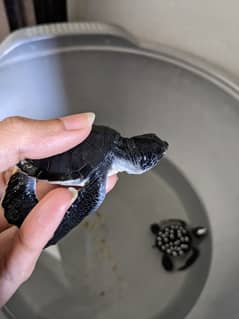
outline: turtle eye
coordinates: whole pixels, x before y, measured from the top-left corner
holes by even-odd
[[[147,154],[142,154],[140,162],[140,165],[143,170],[150,168],[153,168],[158,162],[157,158],[150,153],[145,153]]]
[[[150,167],[150,163],[151,163],[150,159],[147,155],[143,155],[140,162],[140,165],[142,169],[146,169],[146,168]]]

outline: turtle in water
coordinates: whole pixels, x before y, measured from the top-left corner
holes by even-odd
[[[6,217],[9,223],[20,227],[27,215],[38,202],[36,195],[36,180],[46,180],[50,183],[67,186],[81,186],[76,199],[66,213],[61,223],[48,243],[47,246],[55,244],[86,217],[91,213],[97,210],[104,200],[106,193],[106,177],[124,171],[131,174],[140,174],[145,172],[157,165],[165,153],[168,147],[168,143],[162,140],[154,134],[147,134],[136,136],[129,138],[123,137],[116,131],[108,127],[94,125],[90,134],[85,141],[68,151],[61,154],[38,160],[24,159],[17,164],[18,170],[10,179],[6,189],[5,195],[2,201],[2,205]]]
[[[156,237],[154,246],[163,254],[162,259],[162,265],[166,271],[173,271],[175,268],[174,261],[178,260],[181,264],[176,270],[185,270],[195,262],[199,256],[200,252],[197,246],[202,238],[203,239],[207,233],[207,228],[203,227],[197,227],[191,228],[187,225],[185,221],[178,219],[170,219],[157,223],[153,223],[150,227],[152,232]]]

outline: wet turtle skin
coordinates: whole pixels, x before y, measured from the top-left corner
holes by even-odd
[[[83,187],[78,191],[78,196],[65,215],[62,221],[53,236],[47,244],[47,246],[55,244],[66,235],[75,227],[87,216],[91,213],[96,211],[103,202],[106,194],[106,177],[119,172],[126,172],[130,174],[141,174],[151,169],[157,165],[165,153],[168,147],[168,143],[162,140],[154,134],[145,134],[129,138],[123,137],[115,130],[105,126],[100,126],[94,125],[90,134],[85,141],[66,152],[40,160],[25,159],[17,164],[18,170],[10,179],[2,203],[5,216],[9,223],[20,227],[24,220],[33,208],[38,202],[36,195],[36,180],[46,180],[53,183],[65,186],[79,186]]]
[[[155,247],[163,254],[162,259],[162,264],[163,268],[167,271],[171,271],[175,270],[174,260],[182,261],[182,265],[177,268],[177,270],[184,270],[191,266],[198,258],[200,254],[198,247],[197,247],[201,239],[203,239],[207,233],[207,229],[204,227],[197,227],[191,228],[187,225],[185,221],[178,219],[169,219],[159,223],[155,223],[150,226],[152,233],[156,236],[154,248]]]

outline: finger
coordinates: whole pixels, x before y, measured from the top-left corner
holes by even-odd
[[[9,169],[1,173],[0,174],[0,197],[1,199],[3,195],[6,187],[11,176],[13,172],[13,168],[9,168]]]
[[[8,246],[8,252],[6,257],[5,263],[0,264],[0,269],[1,273],[0,278],[0,304],[2,305],[5,301],[9,299],[20,285],[29,278],[35,266],[37,260],[42,250],[48,241],[52,236],[75,197],[72,192],[67,189],[59,188],[47,194],[32,211],[28,216],[19,230],[14,227],[10,228],[1,234],[1,243],[5,241]],[[8,241],[3,237],[9,237]],[[11,240],[9,240],[13,238],[13,244]]]
[[[81,142],[89,135],[94,118],[94,113],[84,113],[82,114],[73,115],[58,119],[48,120],[36,120],[20,117],[10,117],[0,122],[0,171],[3,171],[16,164],[20,160],[26,158],[30,158],[34,159],[47,157],[53,155],[63,152],[73,147]]]
[[[48,193],[32,210],[17,233],[15,240],[11,261],[15,264],[8,266],[11,268],[17,265],[19,277],[21,282],[25,281],[31,274],[35,266],[35,264],[42,250],[53,235],[67,210],[70,206],[75,197],[75,194],[65,188],[58,188]]]
[[[0,233],[11,226],[7,221],[7,220],[4,215],[3,209],[4,208],[0,207]]]
[[[41,199],[48,193],[52,190],[57,188],[59,186],[51,184],[47,182],[43,181],[39,181],[37,182],[36,193],[37,197],[39,200]],[[4,215],[4,211],[2,207],[0,205],[0,233],[8,228],[12,225],[7,222],[7,220]]]
[[[118,180],[118,176],[117,175],[113,175],[107,178],[106,187],[106,191],[107,193],[111,191],[114,187]]]
[[[50,184],[49,182],[43,181],[38,180],[36,187],[36,193],[37,197],[39,200],[43,198],[48,192],[58,187],[60,187],[55,184]]]
[[[61,221],[65,213],[77,195],[77,192],[74,193],[67,188],[58,188],[51,191],[35,206],[22,225],[19,232],[19,242],[26,250],[30,251],[41,251],[45,246],[54,233],[57,227]]]

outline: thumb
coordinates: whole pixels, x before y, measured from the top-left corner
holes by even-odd
[[[20,117],[10,117],[0,122],[0,171],[3,171],[14,165],[21,160],[25,158],[37,159],[59,154],[75,146],[84,140],[90,132],[94,119],[94,113],[81,113],[83,114],[72,115],[57,119],[47,120],[36,120]]]

